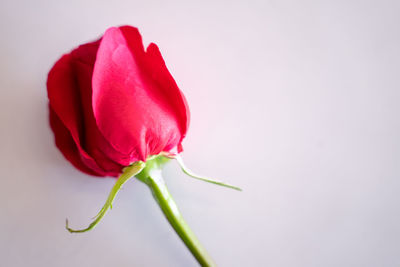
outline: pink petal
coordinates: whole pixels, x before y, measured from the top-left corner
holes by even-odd
[[[90,175],[101,176],[101,175],[89,168],[84,164],[77,147],[69,131],[58,117],[54,111],[50,107],[49,111],[50,121],[50,125],[54,133],[56,145],[68,161],[70,161],[76,168],[85,173]]]
[[[62,57],[53,67],[49,73],[47,82],[48,94],[50,105],[50,110],[54,111],[55,116],[52,116],[53,125],[63,125],[68,131],[78,151],[82,163],[94,173],[98,175],[110,175],[115,176],[119,174],[115,172],[108,172],[99,167],[95,160],[82,148],[81,141],[84,135],[84,124],[80,96],[72,64],[72,59],[70,53]],[[58,141],[58,146],[64,155],[71,155],[61,149],[67,149],[65,145],[60,144]],[[62,133],[62,127],[53,128],[55,135]],[[59,118],[59,123],[55,123],[56,119],[53,118]],[[71,161],[71,156],[66,157]],[[75,159],[73,165],[77,164]],[[67,140],[64,137],[60,140]],[[56,142],[58,138],[56,135]]]
[[[181,91],[178,87],[175,81],[170,73],[167,68],[157,45],[152,42],[147,48],[146,54],[147,58],[146,62],[147,64],[147,71],[150,73],[153,80],[160,92],[164,97],[170,104],[173,109],[177,119],[178,119],[180,128],[182,134],[180,142],[185,136],[189,125],[190,119],[190,114],[188,105],[186,99]],[[179,146],[178,150],[182,151],[181,146]]]
[[[96,161],[101,168],[107,171],[116,172],[121,172],[122,168],[130,164],[129,159],[126,155],[122,154],[114,149],[103,136],[98,129],[95,120],[92,107],[92,92],[91,83],[94,64],[99,42],[95,42],[81,46],[72,52],[73,59],[73,65],[79,89],[85,128],[84,141],[84,148]],[[96,43],[98,45],[92,45]]]
[[[121,152],[130,156],[131,161],[144,160],[150,155],[157,154],[166,148],[177,146],[185,134],[186,128],[182,127],[182,119],[176,112],[175,102],[170,100],[175,96],[167,96],[168,85],[162,79],[158,82],[152,78],[155,73],[149,73],[145,55],[140,35],[136,29],[131,27],[109,28],[104,35],[98,51],[92,81],[93,93],[92,97],[94,115],[99,129],[112,146]]]

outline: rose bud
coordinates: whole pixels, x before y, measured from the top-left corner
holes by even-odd
[[[78,169],[88,174],[101,177],[110,176],[118,178],[104,206],[89,227],[81,230],[74,230],[66,226],[70,232],[84,232],[94,228],[109,209],[117,193],[125,182],[135,176],[149,186],[166,217],[201,265],[212,266],[213,262],[184,221],[169,193],[161,176],[161,169],[165,162],[172,158],[176,159],[185,173],[195,178],[240,190],[239,188],[207,178],[197,176],[185,167],[182,160],[178,155],[182,150],[181,143],[187,132],[190,117],[187,102],[167,68],[157,46],[151,43],[145,50],[138,30],[132,26],[110,27],[99,40],[82,45],[61,57],[48,73],[47,87],[49,102],[50,125],[55,137],[56,145],[66,158]]]

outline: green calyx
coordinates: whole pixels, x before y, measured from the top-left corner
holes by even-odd
[[[163,166],[172,159],[162,155],[157,155],[155,156],[149,157],[144,168],[143,168],[141,172],[136,175],[136,178],[143,182],[147,184],[150,183],[149,178],[153,172],[157,171],[161,171]]]
[[[72,233],[80,233],[88,231],[95,227],[105,215],[108,210],[112,208],[113,202],[117,194],[125,183],[133,177],[137,178],[148,186],[162,211],[170,224],[192,254],[201,266],[212,267],[216,266],[212,259],[191,230],[183,218],[174,200],[169,192],[162,176],[162,168],[170,159],[176,159],[184,172],[191,177],[208,182],[234,189],[241,190],[240,188],[215,180],[193,174],[184,164],[182,159],[178,156],[165,154],[150,156],[146,162],[138,161],[123,169],[123,172],[114,185],[105,203],[99,213],[94,217],[94,221],[86,228],[78,230],[73,229],[68,226],[68,219],[66,222],[66,229]]]
[[[195,174],[189,169],[186,167],[181,157],[179,155],[175,157],[183,172],[190,177],[203,181],[226,187],[229,188],[240,191],[242,191],[242,189],[236,186],[231,185],[227,183],[210,178],[202,176]]]
[[[220,181],[209,178],[203,177],[195,174],[191,171],[185,166],[181,157],[177,156],[169,156],[165,154],[161,153],[161,154],[148,157],[147,162],[138,161],[133,163],[129,166],[123,169],[123,172],[116,182],[111,190],[107,199],[101,210],[99,212],[94,218],[94,221],[86,228],[77,230],[70,228],[68,222],[68,218],[66,221],[66,228],[69,232],[74,233],[79,233],[86,232],[94,228],[101,220],[105,215],[109,209],[112,209],[113,202],[117,194],[125,183],[133,177],[137,178],[149,186],[152,182],[149,177],[158,176],[153,173],[161,172],[162,168],[166,163],[172,159],[176,159],[181,168],[184,173],[193,178],[219,185],[240,191],[240,188]]]
[[[146,164],[142,161],[138,161],[127,167],[123,171],[122,175],[118,179],[114,185],[105,203],[99,213],[94,217],[94,221],[85,229],[75,230],[68,226],[68,219],[66,219],[66,228],[69,232],[74,233],[80,233],[88,231],[94,228],[100,221],[105,215],[109,209],[112,209],[113,202],[117,194],[125,183],[131,178],[142,171]]]

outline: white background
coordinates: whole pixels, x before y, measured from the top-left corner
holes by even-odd
[[[245,189],[242,193],[186,178],[172,162],[165,170],[165,177],[169,187],[187,221],[219,266],[326,267],[391,267],[400,266],[400,118],[400,51],[400,1],[169,1],[97,0],[43,1],[0,0],[0,266],[105,266],[197,266],[195,261],[169,226],[146,187],[138,181],[130,181],[118,196],[113,209],[92,232],[73,236],[63,228],[66,216],[74,227],[86,226],[102,205],[115,180],[93,178],[76,171],[53,145],[53,137],[48,125],[47,97],[45,83],[49,69],[60,56],[80,44],[97,38],[110,26],[129,24],[139,27],[146,44],[153,42],[158,44],[169,68],[188,100],[192,115],[190,130],[184,143],[186,164],[196,171],[224,179]]]

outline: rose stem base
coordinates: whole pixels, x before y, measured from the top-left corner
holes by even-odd
[[[213,261],[199,241],[187,224],[183,218],[177,206],[167,188],[161,173],[162,166],[168,159],[164,157],[160,156],[146,162],[146,166],[140,174],[136,176],[141,181],[148,185],[154,197],[170,224],[198,262],[202,266],[212,267],[216,266]]]

